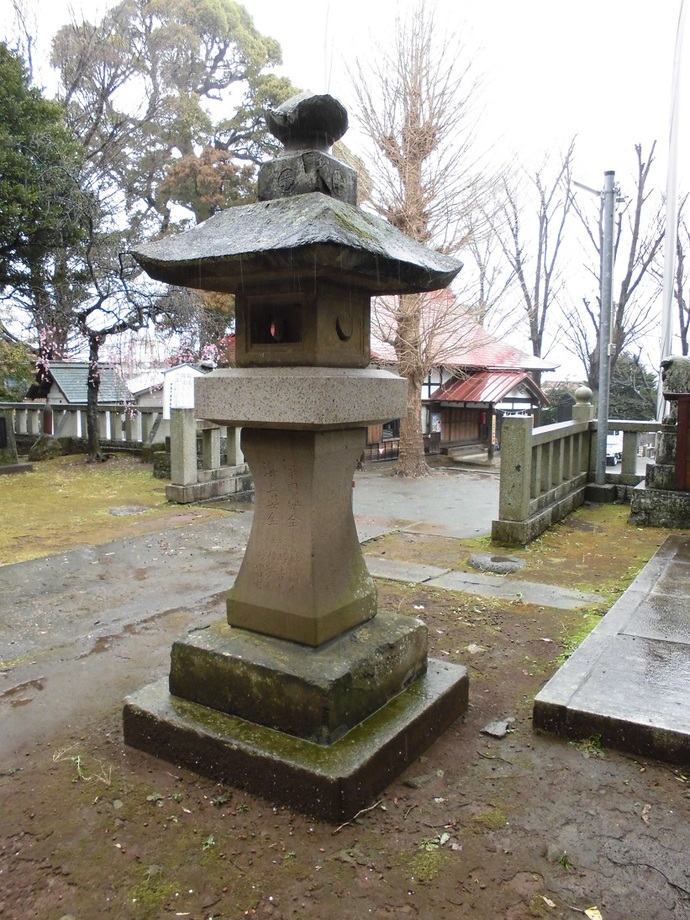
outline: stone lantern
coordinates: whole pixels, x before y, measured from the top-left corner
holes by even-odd
[[[227,597],[227,620],[184,636],[173,645],[170,680],[152,685],[125,701],[125,740],[132,745],[312,813],[337,820],[359,808],[466,710],[468,683],[464,667],[427,659],[426,627],[414,618],[376,612],[376,591],[360,549],[352,511],[352,475],[366,443],[366,428],[403,414],[407,383],[395,374],[370,367],[370,296],[428,291],[447,286],[460,269],[461,263],[426,248],[356,205],[356,173],[329,152],[347,128],[347,112],[335,98],[304,93],[268,115],[269,129],[286,147],[281,156],[260,168],[257,203],[228,209],[187,232],[143,246],[133,255],[152,277],[173,284],[236,295],[236,368],[216,371],[196,381],[196,414],[215,423],[242,427],[242,448],[255,480],[256,500],[253,525],[241,569]]]
[[[652,526],[682,529],[690,528],[690,361],[688,357],[670,355],[661,360],[661,386],[663,395],[670,405],[670,412],[663,419],[657,437],[657,447],[654,463],[646,465],[645,480],[632,491],[630,523],[640,526]]]

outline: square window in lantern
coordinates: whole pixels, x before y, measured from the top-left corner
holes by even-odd
[[[289,344],[302,342],[302,317],[301,304],[294,303],[274,303],[252,304],[250,311],[250,337],[252,345]]]

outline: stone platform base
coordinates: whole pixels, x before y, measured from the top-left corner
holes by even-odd
[[[598,737],[602,745],[685,765],[690,762],[690,713],[687,702],[690,691],[690,623],[688,617],[688,597],[690,593],[690,536],[677,534],[669,537],[624,593],[580,646],[535,697],[532,722],[536,729],[575,739]]]
[[[427,627],[416,618],[381,612],[370,620],[316,649],[229,626],[224,620],[193,631],[174,642],[172,650],[169,689],[174,696],[320,744],[331,744],[384,705],[422,675],[427,667]]]
[[[123,717],[125,742],[131,746],[214,779],[239,787],[318,818],[337,822],[351,818],[424,751],[467,709],[469,680],[465,667],[429,659],[427,673],[333,744],[322,746],[171,695],[165,678],[126,698]]]
[[[631,513],[629,522],[638,526],[652,526],[676,529],[690,529],[690,492],[648,488],[642,484],[631,492]]]
[[[195,483],[184,485],[171,483],[166,488],[166,497],[168,501],[183,504],[244,495],[253,491],[253,480],[246,463],[235,467],[223,467],[209,471],[199,470],[197,474],[199,480]]]
[[[585,490],[585,501],[591,502],[597,504],[613,503],[616,499],[616,488],[614,484],[610,483],[606,483],[602,485],[594,483],[588,483]]]

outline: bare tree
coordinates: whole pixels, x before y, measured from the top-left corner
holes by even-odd
[[[515,282],[515,273],[503,254],[497,233],[493,232],[487,233],[484,228],[496,222],[497,214],[488,215],[485,209],[476,233],[472,233],[462,254],[468,256],[461,278],[461,285],[455,287],[458,298],[474,321],[494,334],[498,334],[509,324],[514,325],[514,317],[510,308],[509,293],[513,290]]]
[[[561,267],[565,228],[573,205],[571,188],[574,139],[551,171],[547,162],[533,174],[524,173],[517,179],[505,176],[502,182],[502,203],[491,220],[492,226],[516,283],[515,307],[519,298],[533,354],[542,358],[546,349],[545,339],[548,321],[561,295],[563,285]]]
[[[12,18],[10,22],[11,44],[24,61],[29,82],[34,83],[34,50],[39,29],[38,13],[36,7],[25,0],[11,0]]]
[[[405,20],[397,20],[391,49],[379,48],[372,65],[358,63],[352,78],[359,119],[373,146],[368,168],[372,181],[370,201],[379,214],[414,239],[450,254],[459,250],[468,239],[467,216],[477,209],[483,187],[477,162],[472,103],[477,89],[468,55],[458,39],[437,26],[432,9],[422,2]],[[407,378],[407,407],[401,423],[401,443],[397,473],[406,476],[423,476],[429,472],[424,456],[421,416],[421,385],[433,356],[433,343],[441,338],[436,333],[436,322],[428,312],[429,299],[421,295],[405,295],[396,299],[392,318],[395,329],[394,340],[399,372]]]
[[[611,374],[615,368],[617,357],[650,331],[658,321],[659,276],[653,269],[661,249],[664,231],[660,199],[654,201],[653,190],[650,186],[650,171],[654,161],[655,141],[646,156],[640,144],[635,145],[636,165],[634,195],[623,200],[617,214],[614,242],[614,264],[623,271],[614,302],[611,326]],[[600,299],[601,260],[603,244],[603,199],[596,208],[589,207],[578,198],[574,206],[593,256],[588,271],[593,280],[596,293],[582,298],[582,309],[570,311],[564,332],[585,367],[588,385],[593,391],[598,392],[599,364]]]
[[[413,369],[402,365],[401,372],[404,377],[413,372],[420,375],[420,388],[432,368],[452,364],[462,346],[478,324],[475,308],[465,306],[449,288],[410,297],[379,297],[375,299],[372,311],[372,333],[374,338],[392,347],[399,363],[399,355],[414,351],[419,365]],[[417,310],[419,317],[419,339],[416,343],[400,341],[403,327],[409,329],[413,324],[400,322],[402,310],[407,309]],[[413,304],[406,304],[407,299],[414,300]]]

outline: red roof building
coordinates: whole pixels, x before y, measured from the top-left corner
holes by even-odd
[[[491,457],[495,446],[500,442],[501,419],[505,414],[534,413],[539,407],[548,405],[548,399],[534,379],[534,373],[555,369],[552,363],[524,352],[512,345],[491,335],[482,327],[465,316],[459,315],[454,322],[437,323],[432,343],[435,357],[434,365],[422,387],[423,418],[422,425],[431,450],[452,453],[478,452],[485,449]],[[372,362],[392,366],[397,364],[392,331],[395,327],[393,322],[386,323],[386,308],[384,304],[382,320],[380,315],[372,319]],[[389,434],[397,434],[396,424],[392,423],[387,429]],[[444,292],[443,297],[453,296]]]

